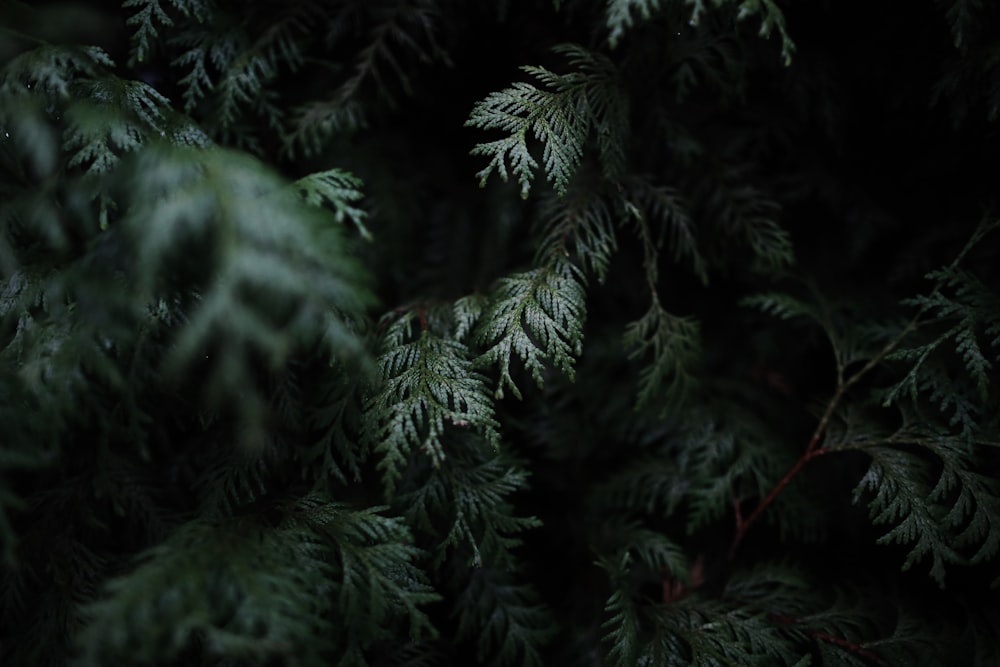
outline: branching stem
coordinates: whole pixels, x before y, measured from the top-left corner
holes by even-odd
[[[920,325],[918,319],[914,317],[898,335],[893,338],[876,354],[846,380],[840,383],[827,405],[812,435],[805,451],[778,482],[744,520],[739,505],[739,499],[734,496],[734,506],[736,510],[736,533],[729,551],[729,556],[731,560],[749,529],[787,486],[801,471],[810,460],[837,450],[824,448],[820,445],[835,411],[848,391],[888,356],[900,343],[906,337]]]
[[[808,630],[806,633],[812,638],[832,644],[851,652],[871,664],[878,665],[885,665],[886,663],[881,657],[857,643],[846,639],[842,637],[818,630]],[[795,625],[803,622],[798,619],[780,615],[772,615],[771,619],[779,623],[787,625]]]

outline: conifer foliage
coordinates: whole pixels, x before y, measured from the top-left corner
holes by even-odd
[[[7,2],[0,9],[0,665],[266,666],[519,665],[1000,665],[1000,329],[1000,231],[997,175],[1000,13],[985,1],[940,0],[889,11],[868,4],[763,0],[359,1],[83,0],[73,3]]]

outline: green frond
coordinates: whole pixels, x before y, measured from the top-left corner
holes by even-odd
[[[650,237],[648,241],[653,247],[647,251],[658,255],[664,245],[675,262],[688,261],[695,274],[705,285],[708,281],[707,264],[699,249],[694,225],[683,197],[673,188],[653,184],[644,178],[633,177],[624,180],[621,194],[626,211],[637,224],[649,226]]]
[[[607,647],[607,656],[610,663],[617,667],[632,667],[638,664],[639,647],[640,618],[634,601],[630,599],[628,592],[617,587],[607,601],[604,609],[605,619],[602,623],[602,628],[604,632],[603,642]]]
[[[474,438],[466,437],[462,443],[465,448],[448,457],[440,466],[434,468],[418,488],[412,488],[400,494],[396,503],[403,509],[411,524],[441,541],[436,546],[435,566],[441,566],[452,551],[470,552],[469,564],[473,567],[512,567],[515,562],[514,549],[521,544],[518,534],[542,525],[535,517],[515,517],[509,496],[527,487],[527,474],[504,454],[496,452],[484,442],[476,443]]]
[[[385,334],[382,352],[378,359],[384,382],[367,407],[370,423],[367,436],[380,460],[378,464],[386,493],[391,496],[403,471],[409,464],[412,453],[418,449],[428,456],[435,466],[440,466],[447,456],[445,445],[451,432],[469,430],[483,437],[495,446],[499,444],[499,425],[494,416],[492,400],[487,390],[485,377],[474,368],[468,348],[459,341],[440,337],[427,330],[414,331],[413,315],[406,315],[391,323]]]
[[[131,36],[130,61],[132,64],[144,62],[152,52],[161,29],[174,27],[175,21],[160,0],[126,0],[122,4],[122,8],[135,10],[133,14],[126,20],[126,24],[134,30]],[[210,6],[205,0],[168,0],[170,7],[185,18],[192,18],[203,22],[209,14]]]
[[[780,664],[792,664],[801,658],[801,653],[764,614],[754,609],[696,597],[687,597],[675,602],[663,605],[651,613],[655,627],[654,640],[646,647],[640,660],[640,664],[690,665],[699,667],[738,666],[761,666]]]
[[[741,300],[741,305],[757,309],[765,313],[783,320],[791,320],[799,318],[805,318],[814,320],[825,325],[826,319],[816,306],[786,293],[776,292],[768,292],[751,295]]]
[[[761,25],[758,33],[760,37],[767,39],[777,29],[781,42],[781,53],[783,62],[786,67],[790,65],[795,51],[795,46],[788,33],[783,13],[774,0],[684,0],[685,4],[691,6],[691,25],[698,25],[707,9],[708,1],[715,7],[732,6],[736,11],[736,21],[742,21],[756,15],[760,16]]]
[[[281,131],[284,151],[292,158],[300,153],[307,157],[317,155],[334,138],[346,138],[367,127],[368,123],[363,106],[355,100],[338,99],[314,101],[293,109],[287,116],[286,121]]]
[[[904,15],[885,7],[777,0],[545,0],[487,3],[440,0],[0,2],[0,665],[155,667],[542,667],[772,667],[1000,664],[1000,473],[1000,217],[995,175],[969,155],[995,156],[1000,135],[986,120],[1000,116],[1000,2],[944,0]],[[829,26],[853,39],[828,39]]]
[[[544,664],[540,650],[553,634],[554,629],[548,610],[537,602],[537,596],[529,586],[516,582],[509,572],[488,567],[470,569],[464,587],[457,600],[459,637],[475,643],[477,660],[481,663],[502,667],[540,667]]]
[[[645,527],[638,521],[618,518],[608,528],[609,537],[616,543],[620,553],[628,552],[636,563],[641,563],[651,571],[664,576],[668,575],[673,579],[689,585],[691,564],[682,547],[662,532]]]
[[[172,61],[172,66],[186,72],[177,82],[181,85],[185,113],[194,113],[204,106],[210,113],[212,121],[205,124],[210,134],[224,143],[256,152],[260,139],[256,134],[242,130],[250,116],[260,117],[271,131],[278,131],[284,119],[284,112],[276,103],[276,94],[268,89],[283,68],[288,66],[281,51],[273,51],[266,35],[256,41],[243,29],[239,29],[220,17],[217,25],[208,25],[180,33],[171,44],[180,53]]]
[[[991,560],[1000,549],[1000,492],[994,480],[976,471],[976,464],[964,445],[945,437],[905,433],[892,437],[895,446],[877,445],[862,448],[873,459],[868,471],[854,491],[855,503],[867,494],[873,494],[869,502],[870,518],[875,525],[887,525],[890,529],[879,539],[879,543],[900,543],[909,549],[903,565],[904,570],[927,558],[931,560],[930,575],[943,587],[946,565]]]
[[[111,171],[123,155],[134,152],[151,138],[159,140],[172,128],[167,119],[170,112],[170,101],[145,83],[114,78],[104,78],[79,86],[85,101],[70,105],[66,111],[67,126],[62,147],[71,154],[68,167],[85,167],[88,174],[101,174]]]
[[[900,321],[876,319],[871,313],[858,312],[849,301],[840,301],[825,295],[815,286],[808,286],[808,292],[801,296],[780,292],[757,293],[741,299],[741,305],[752,308],[785,321],[795,321],[821,330],[829,342],[837,369],[837,383],[846,382],[848,367],[859,362],[865,362],[885,354],[886,347],[895,345],[907,329],[906,324]]]
[[[178,83],[182,88],[182,98],[184,102],[184,111],[191,114],[202,100],[209,96],[215,86],[210,70],[212,61],[224,65],[228,59],[233,48],[225,43],[216,43],[211,41],[207,29],[203,32],[197,32],[190,37],[183,35],[175,38],[175,46],[180,47],[181,53],[170,63],[174,67],[188,72],[179,78]]]
[[[685,0],[684,4],[690,7],[689,27],[697,27],[701,24],[710,3],[715,9],[731,5],[736,11],[736,20],[741,21],[756,15],[760,16],[761,25],[759,31],[760,37],[767,39],[776,29],[781,41],[781,53],[783,61],[786,66],[790,65],[795,51],[795,45],[787,31],[784,15],[774,0]],[[644,22],[661,9],[661,2],[657,0],[608,0],[605,12],[605,23],[609,32],[608,39],[611,48],[615,48],[623,36],[635,24],[635,14]]]
[[[465,343],[469,342],[488,305],[488,300],[485,294],[473,294],[457,299],[453,305],[453,317],[455,324],[454,337],[461,342]]]
[[[697,187],[703,191],[704,215],[714,222],[715,233],[721,237],[712,240],[724,250],[729,245],[748,249],[751,255],[750,268],[764,275],[780,275],[795,263],[794,250],[789,232],[776,220],[781,210],[780,205],[748,180],[746,167],[731,167],[726,169],[716,179],[709,179]]]
[[[176,377],[189,372],[197,363],[201,370],[209,399],[236,407],[248,429],[257,429],[261,418],[259,393],[254,391],[254,365],[262,362],[266,368],[280,368],[294,350],[319,342],[332,358],[348,359],[363,352],[351,322],[370,301],[358,263],[351,257],[333,217],[300,201],[280,179],[251,158],[219,150],[159,149],[142,151],[129,166],[128,197],[123,206],[128,212],[120,225],[135,250],[134,269],[139,293],[151,296],[181,284],[196,291],[187,320],[174,334],[173,346],[165,362],[166,370]],[[181,263],[182,273],[177,270],[181,252],[204,263],[199,265]]]
[[[605,196],[595,188],[574,184],[562,197],[550,194],[543,199],[540,212],[541,226],[541,237],[536,254],[536,264],[542,264],[559,255],[569,257],[576,264],[593,272],[602,284],[606,278],[611,258],[617,248],[613,215]]]
[[[938,631],[928,625],[924,619],[915,618],[890,600],[884,599],[880,590],[867,585],[839,587],[815,580],[804,571],[782,564],[762,564],[752,570],[735,573],[727,582],[722,597],[731,604],[745,605],[765,614],[770,623],[785,639],[792,654],[819,655],[825,664],[848,665],[901,665],[922,663],[945,664],[948,658],[942,654]]]
[[[574,357],[581,352],[585,311],[585,296],[581,271],[568,261],[557,259],[552,264],[502,278],[494,288],[486,314],[475,335],[476,344],[485,349],[480,358],[486,364],[498,366],[500,374],[496,395],[501,399],[505,388],[509,388],[516,397],[522,397],[510,373],[513,354],[519,356],[536,383],[541,387],[546,363],[550,363],[572,378]]]
[[[813,580],[805,569],[800,569],[790,562],[760,562],[751,569],[741,569],[733,572],[727,580],[720,597],[735,603],[746,604],[770,614],[792,616],[802,621],[817,612],[816,602],[825,602],[825,595],[814,598],[808,594],[815,589],[817,582]]]
[[[500,130],[508,136],[491,142],[477,144],[471,154],[491,157],[489,164],[477,174],[482,186],[495,170],[505,182],[509,175],[507,163],[520,184],[522,197],[527,197],[538,164],[528,148],[528,141],[534,138],[543,144],[542,163],[549,180],[560,195],[565,192],[582,159],[586,141],[592,130],[597,133],[600,155],[606,172],[613,174],[620,171],[623,165],[627,131],[628,106],[618,85],[616,68],[607,58],[574,45],[564,45],[554,48],[578,69],[560,76],[542,67],[526,66],[521,69],[537,80],[542,87],[518,81],[504,91],[492,93],[474,106],[466,125],[486,130]]]
[[[53,99],[66,100],[72,98],[74,82],[82,78],[99,78],[109,69],[115,68],[115,63],[107,53],[98,47],[81,47],[46,45],[21,53],[5,63],[0,78],[0,96],[17,98],[26,95],[43,95]]]
[[[3,584],[12,584],[14,596],[30,596],[19,601],[8,599],[6,589],[0,599],[14,606],[4,608],[0,615],[6,627],[20,626],[23,633],[18,644],[3,647],[3,655],[7,663],[54,666],[72,662],[79,658],[77,651],[67,640],[84,626],[85,616],[80,607],[95,600],[103,582],[109,574],[112,564],[102,551],[94,550],[84,542],[62,531],[55,540],[44,539],[47,549],[29,562],[22,560],[13,568],[0,568]],[[68,499],[61,516],[64,521],[74,515],[73,509],[85,495],[77,494]],[[26,536],[26,546],[41,537],[36,530]],[[33,596],[43,595],[44,606],[40,608]],[[39,590],[39,582],[51,584]]]
[[[945,514],[941,507],[934,504],[931,495],[935,488],[930,467],[919,458],[897,449],[885,448],[866,448],[872,458],[871,466],[855,490],[855,501],[859,500],[866,490],[875,494],[869,505],[871,518],[874,524],[888,524],[893,527],[879,541],[883,543],[895,542],[912,545],[903,566],[905,570],[925,556],[930,556],[932,560],[930,575],[943,585],[946,564],[961,562],[961,557],[953,547],[947,529],[943,524]]]
[[[49,101],[40,95],[16,97],[0,95],[0,147],[1,165],[11,176],[0,183],[0,276],[9,277],[16,274],[21,263],[22,243],[18,241],[18,233],[38,234],[52,247],[65,247],[63,228],[55,211],[52,194],[34,186],[33,179],[51,179],[61,167],[60,140],[58,131],[48,119],[44,110]]]
[[[376,506],[355,510],[328,501],[321,496],[313,494],[295,502],[291,518],[294,528],[316,528],[319,536],[335,546],[335,562],[339,565],[341,589],[334,593],[344,621],[340,636],[352,642],[364,644],[383,637],[387,625],[396,617],[408,623],[410,639],[433,638],[438,633],[421,607],[439,600],[440,596],[431,587],[425,574],[416,564],[425,554],[413,545],[413,536],[401,518],[381,516],[385,508]]]
[[[761,213],[752,215],[744,219],[746,237],[755,256],[754,266],[764,273],[776,272],[789,266],[794,262],[794,255],[793,246],[787,231],[783,228],[768,214]]]
[[[212,518],[229,517],[239,514],[255,504],[267,500],[268,489],[273,488],[275,479],[279,477],[283,453],[281,447],[272,441],[255,444],[254,448],[228,446],[228,443],[203,443],[203,451],[191,455],[196,466],[193,488],[197,496],[200,516]]]
[[[632,462],[613,474],[595,490],[595,498],[599,500],[602,506],[625,512],[640,513],[649,516],[671,516],[683,498],[689,482],[683,477],[674,457],[665,454],[661,456],[637,457]]]
[[[691,392],[696,380],[692,374],[692,367],[700,358],[700,328],[697,321],[688,317],[679,317],[666,312],[657,301],[639,320],[629,323],[624,330],[623,343],[630,351],[629,358],[638,360],[643,364],[639,376],[639,386],[637,396],[637,409],[659,404],[661,412],[682,401]]]
[[[490,156],[490,163],[477,174],[482,187],[495,169],[503,181],[508,179],[507,160],[520,185],[522,197],[527,197],[538,164],[528,149],[529,132],[544,144],[543,161],[548,175],[558,191],[564,190],[581,159],[586,127],[577,113],[575,101],[565,94],[552,93],[523,82],[517,82],[500,93],[492,93],[472,110],[468,124],[486,130],[498,129],[510,134],[507,138],[479,144],[473,149],[472,154]]]
[[[368,455],[362,435],[364,431],[363,411],[366,392],[369,388],[365,378],[349,372],[338,364],[334,364],[324,373],[316,391],[316,400],[311,402],[306,417],[309,427],[316,430],[319,434],[314,443],[301,455],[304,476],[333,478],[343,484],[361,481],[361,465]]]
[[[371,82],[377,86],[378,93],[391,104],[395,101],[389,86],[387,73],[391,73],[406,94],[412,93],[408,67],[403,63],[412,62],[430,63],[436,59],[447,61],[446,55],[438,43],[436,35],[436,26],[439,20],[439,9],[433,0],[405,0],[375,7],[371,17],[373,21],[366,44],[359,52],[354,64],[354,74],[340,86],[339,95],[341,100],[350,100],[358,95],[363,84]]]
[[[1000,327],[1000,297],[970,273],[952,267],[929,273],[927,277],[938,286],[930,295],[921,295],[905,301],[919,309],[918,315],[944,323],[955,322],[951,327],[939,334],[933,342],[925,345],[908,377],[912,377],[919,372],[919,367],[933,349],[949,340],[964,364],[967,372],[974,381],[981,396],[985,398],[989,388],[989,375],[993,364],[983,351],[988,347],[1000,352],[995,340],[990,340],[980,343],[980,339]],[[904,353],[900,356],[914,356]]]
[[[682,434],[672,446],[677,448],[681,478],[685,480],[685,502],[687,509],[687,529],[690,534],[729,513],[734,501],[746,498],[762,498],[781,475],[782,463],[768,445],[770,437],[767,426],[750,415],[734,409],[727,421],[731,422],[696,424]]]
[[[931,664],[946,664],[955,659],[955,654],[942,645],[940,636],[927,626],[926,621],[904,611],[899,612],[891,633],[883,637],[868,640],[863,642],[864,649],[887,659],[890,665],[901,665],[926,663]],[[986,664],[980,660],[978,664]]]
[[[56,461],[65,439],[84,423],[97,440],[127,433],[141,442],[134,429],[143,430],[141,410],[127,396],[129,365],[118,355],[122,347],[130,347],[141,357],[141,346],[130,345],[136,323],[128,291],[121,277],[108,275],[107,266],[87,266],[86,260],[65,260],[66,248],[44,248],[51,261],[67,261],[61,275],[52,275],[50,266],[27,265],[4,280],[0,301],[0,330],[4,331],[0,351],[0,377],[13,407],[20,411],[8,423],[11,454],[23,447]],[[107,399],[120,401],[119,410],[112,418],[98,418]],[[95,244],[95,253],[102,247]]]
[[[388,657],[387,664],[397,667],[443,667],[447,664],[445,656],[440,647],[429,642],[414,642],[410,641],[402,645]]]
[[[278,76],[278,65],[264,52],[252,49],[237,53],[234,58],[219,68],[225,72],[214,82],[214,89],[217,112],[217,123],[221,131],[225,132],[236,128],[248,108],[255,108],[259,110],[273,129],[280,126],[281,112],[272,104],[264,87]]]
[[[761,37],[768,39],[776,29],[781,41],[781,53],[783,62],[786,67],[790,65],[795,51],[795,46],[787,30],[784,14],[774,0],[741,0],[738,5],[737,20],[741,21],[756,15],[760,17],[761,24],[758,33]]]
[[[308,204],[318,207],[331,207],[337,222],[342,223],[348,220],[356,227],[360,235],[366,240],[370,241],[374,238],[364,223],[367,212],[353,205],[365,197],[360,189],[363,184],[361,180],[352,174],[340,169],[331,169],[309,175],[295,181],[293,185]]]
[[[634,457],[631,463],[614,472],[595,489],[594,496],[601,505],[631,515],[666,518],[679,515],[684,518],[687,532],[693,534],[732,512],[733,501],[763,497],[781,474],[783,461],[775,457],[769,446],[772,437],[766,424],[732,406],[717,406],[712,416],[691,414],[687,426],[679,426],[659,436],[660,441],[656,449]],[[789,521],[794,519],[795,513],[789,513]]]
[[[84,664],[138,664],[177,659],[198,648],[208,657],[238,659],[261,665],[276,660],[295,665],[322,665],[351,641],[365,646],[382,637],[393,621],[407,621],[415,636],[434,632],[420,607],[437,599],[412,561],[420,555],[401,521],[379,515],[379,508],[355,511],[313,495],[277,509],[277,520],[251,515],[220,521],[198,520],[182,526],[164,543],[144,553],[133,570],[107,583],[104,597],[87,608],[87,623],[78,640]]]
[[[660,0],[608,0],[607,5],[605,23],[609,32],[608,41],[611,48],[615,48],[624,35],[635,23],[634,12],[644,21],[649,19],[660,7]]]
[[[970,273],[959,268],[957,259],[951,266],[930,273],[926,276],[936,287],[929,293],[907,299],[904,303],[917,309],[916,322],[921,326],[914,341],[898,348],[887,359],[904,363],[906,371],[900,380],[883,391],[884,405],[897,404],[905,397],[916,403],[923,395],[942,413],[948,414],[951,426],[960,426],[964,436],[971,437],[977,426],[979,417],[991,394],[996,365],[1000,359],[1000,339],[996,335],[1000,330],[1000,296]],[[959,379],[949,370],[948,358],[954,355],[964,369],[964,377]],[[977,234],[986,235],[989,226],[985,224]],[[968,383],[970,391],[963,390]]]

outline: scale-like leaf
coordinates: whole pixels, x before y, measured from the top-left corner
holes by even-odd
[[[431,458],[436,467],[446,458],[445,441],[449,431],[471,429],[495,445],[499,442],[499,425],[493,414],[493,405],[486,386],[485,376],[475,370],[466,345],[456,340],[442,338],[426,330],[413,335],[413,318],[408,316],[399,319],[389,327],[378,363],[383,375],[383,386],[372,399],[367,409],[370,419],[368,438],[380,460],[378,466],[381,471],[386,492],[391,495],[413,451],[418,449]]]
[[[500,378],[496,394],[501,398],[506,387],[517,397],[522,397],[510,373],[513,355],[520,357],[535,382],[541,387],[546,363],[550,363],[573,378],[574,357],[581,352],[585,311],[585,295],[580,271],[572,264],[565,260],[502,278],[494,289],[490,304],[477,331],[476,342],[485,349],[481,356],[482,362],[499,367]]]
[[[528,148],[529,139],[536,139],[543,144],[542,164],[549,179],[558,193],[564,193],[583,156],[585,142],[593,127],[597,132],[605,169],[612,172],[620,170],[624,157],[622,152],[627,135],[627,106],[618,87],[616,69],[607,58],[574,45],[564,45],[555,49],[568,57],[577,70],[564,75],[556,74],[542,67],[526,66],[521,69],[540,82],[541,87],[525,82],[516,82],[503,91],[492,93],[476,104],[466,125],[488,130],[499,130],[507,134],[504,138],[477,145],[471,153],[490,157],[490,163],[477,174],[482,186],[495,170],[505,182],[509,175],[507,163],[519,182],[522,196],[527,197],[538,163]]]
[[[892,439],[898,446],[875,445],[862,448],[873,459],[868,471],[858,484],[854,492],[856,502],[867,494],[873,494],[868,504],[873,524],[889,526],[889,530],[879,539],[879,543],[901,543],[909,549],[902,569],[907,569],[926,558],[931,561],[930,574],[940,585],[944,585],[946,565],[985,561],[995,556],[1000,548],[1000,490],[994,480],[979,473],[963,442],[931,434],[899,434]]]

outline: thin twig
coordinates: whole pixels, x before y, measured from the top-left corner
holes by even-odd
[[[862,658],[868,662],[875,665],[885,665],[886,663],[881,657],[857,643],[829,633],[817,630],[806,630],[806,634],[815,639],[835,645],[849,651]],[[773,614],[769,617],[774,621],[786,625],[797,625],[802,623],[801,619],[775,614]]]
[[[808,462],[818,457],[837,450],[820,448],[820,444],[835,412],[848,390],[856,384],[888,356],[899,344],[907,336],[920,325],[915,316],[899,334],[892,339],[875,355],[845,381],[840,383],[827,405],[816,427],[804,452],[786,473],[745,519],[737,513],[737,529],[729,553],[729,559],[733,558],[737,549],[749,529],[793,479],[798,475]]]

